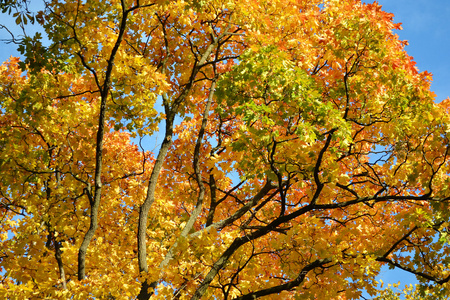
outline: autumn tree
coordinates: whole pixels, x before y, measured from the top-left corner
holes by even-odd
[[[141,0],[89,1],[43,1],[44,10],[32,13],[24,0],[2,1],[1,9],[15,18],[17,25],[26,29],[27,23],[38,22],[44,32],[31,36],[12,37],[22,55],[22,59],[12,57],[0,67],[0,127],[1,299],[358,299],[364,289],[371,295],[378,294],[376,277],[383,265],[414,273],[422,284],[411,293],[448,298],[450,274],[449,218],[449,100],[438,103],[430,90],[431,74],[419,71],[393,30],[401,28],[377,3],[365,4],[355,0],[155,1]],[[145,136],[158,136],[158,144],[144,147],[138,141]],[[393,292],[384,291],[378,297],[397,297]]]

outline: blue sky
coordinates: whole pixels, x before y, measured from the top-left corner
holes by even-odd
[[[402,23],[403,30],[397,32],[401,40],[406,40],[410,43],[406,48],[409,55],[413,56],[420,71],[427,70],[433,74],[433,81],[431,89],[437,94],[437,101],[439,102],[450,96],[450,0],[379,0],[378,2],[384,11],[395,13],[394,21],[397,23]]]
[[[382,5],[384,11],[395,13],[394,21],[398,23],[402,23],[403,30],[397,32],[401,40],[407,40],[409,44],[406,49],[409,54],[414,57],[420,71],[427,70],[433,74],[433,81],[431,89],[437,94],[436,100],[439,102],[450,96],[450,0],[379,0],[378,3]],[[401,281],[401,286],[414,282],[414,276],[405,272],[388,270],[385,268],[380,277],[386,283],[391,283]],[[3,62],[11,55],[18,55],[14,45],[6,45],[2,43],[0,46],[0,61]],[[2,15],[0,24],[11,24],[10,28],[15,28],[14,22],[9,21]],[[5,30],[0,30],[0,39],[8,38],[9,36]],[[15,31],[16,35],[21,32]]]

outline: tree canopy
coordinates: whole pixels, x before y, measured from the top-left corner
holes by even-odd
[[[450,297],[450,231],[449,99],[437,103],[430,89],[431,73],[419,72],[394,30],[401,28],[376,2],[368,5],[356,0],[179,0],[43,1],[44,10],[32,13],[24,0],[1,1],[2,12],[11,14],[20,28],[36,21],[44,31],[33,36],[12,37],[23,57],[12,57],[0,66],[0,299],[358,299],[363,291],[383,299],[396,299],[394,290],[379,292],[377,278],[382,265],[416,274],[421,284],[404,291],[414,297]],[[140,136],[159,136],[152,153],[138,144]]]

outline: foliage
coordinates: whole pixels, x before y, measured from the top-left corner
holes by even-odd
[[[404,299],[411,300],[420,299],[425,300],[446,299],[445,291],[438,289],[425,286],[420,286],[406,285],[404,289],[402,290],[399,289],[399,283],[395,284],[389,284],[387,288],[383,290],[381,290],[378,296],[373,299],[376,300],[397,300]]]
[[[436,103],[430,88],[431,74],[419,71],[392,30],[401,28],[377,3],[365,4],[355,0],[239,1],[230,0],[174,1],[56,1],[44,1],[45,9],[32,15],[25,1],[2,1],[2,12],[13,14],[19,26],[26,27],[28,19],[37,21],[46,33],[15,40],[24,59],[12,58],[0,67],[0,250],[0,298],[9,299],[288,299],[358,299],[364,290],[380,299],[397,299],[400,294],[391,289],[378,291],[376,278],[383,265],[416,274],[422,285],[405,289],[408,298],[450,297],[448,290],[450,277],[449,213],[449,99]],[[162,143],[154,146],[155,154],[133,144],[144,135],[162,135]]]

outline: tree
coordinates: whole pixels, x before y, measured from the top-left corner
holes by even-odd
[[[45,1],[45,10],[33,15],[23,1],[7,1],[2,4],[3,12],[13,11],[18,25],[25,26],[26,20],[37,20],[43,27],[50,43],[42,42],[40,34],[14,39],[25,59],[12,58],[1,66],[0,79],[1,108],[0,125],[1,276],[0,297],[7,299],[69,298],[78,299],[305,299],[358,299],[363,289],[374,296],[377,292],[376,276],[383,264],[413,273],[424,283],[414,292],[448,296],[450,251],[448,238],[449,210],[449,99],[436,104],[430,88],[431,74],[419,71],[392,30],[401,28],[377,3],[365,4],[355,0],[271,1],[55,1]],[[151,153],[133,144],[141,136],[162,134],[156,153]]]

